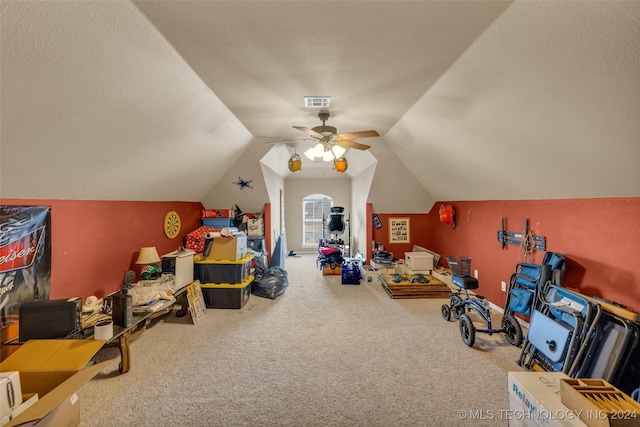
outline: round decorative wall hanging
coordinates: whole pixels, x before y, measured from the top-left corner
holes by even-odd
[[[181,221],[179,216],[177,212],[173,211],[169,211],[166,215],[164,219],[164,223],[163,225],[165,234],[168,238],[173,239],[179,234],[181,226]]]

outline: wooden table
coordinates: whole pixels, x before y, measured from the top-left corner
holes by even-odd
[[[134,312],[132,318],[132,322],[130,326],[126,327],[119,326],[115,324],[113,326],[113,336],[105,342],[105,347],[116,347],[119,349],[121,360],[119,367],[119,372],[123,374],[128,372],[131,366],[130,347],[130,342],[141,335],[152,320],[171,312],[176,301],[167,301],[166,304],[154,311],[144,312]],[[83,333],[83,338],[89,339],[93,339],[93,332],[91,327],[91,331]]]

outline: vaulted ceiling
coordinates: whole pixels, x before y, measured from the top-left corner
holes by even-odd
[[[372,145],[368,156],[352,153],[353,172],[363,169],[353,162],[377,160],[376,173],[392,181],[401,167],[436,200],[476,200],[640,196],[640,2],[436,1],[128,1],[26,2],[5,0],[0,3],[0,196],[11,198],[46,198],[128,200],[205,200],[228,170],[247,158],[248,150],[266,152],[272,147],[264,142],[306,136],[291,126],[318,126],[317,108],[304,108],[303,95],[331,95],[330,124],[342,132],[375,129],[382,136],[358,141]],[[302,171],[292,177],[322,177],[328,164],[304,162]],[[283,150],[283,165],[290,151],[307,149],[304,143]]]

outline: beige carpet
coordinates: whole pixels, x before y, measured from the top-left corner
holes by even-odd
[[[478,334],[473,349],[463,345],[456,322],[444,322],[439,307],[448,300],[436,299],[392,300],[379,284],[341,285],[340,276],[323,276],[317,268],[315,255],[303,255],[298,258],[288,258],[289,286],[286,292],[275,300],[251,296],[244,308],[237,310],[209,310],[195,326],[188,317],[176,318],[172,313],[162,318],[132,344],[132,367],[129,373],[119,376],[117,360],[79,391],[81,406],[81,426],[456,426],[508,425],[506,420],[499,420],[499,410],[508,409],[507,372],[522,370],[515,363],[520,350],[508,344],[503,334]],[[479,410],[494,413],[494,419],[471,420],[460,417]],[[500,314],[493,312],[494,324],[499,326]],[[108,348],[101,356],[114,355]],[[476,320],[476,328],[485,326]]]

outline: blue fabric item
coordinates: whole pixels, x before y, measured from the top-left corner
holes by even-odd
[[[552,252],[546,252],[543,260],[543,264],[550,265],[552,268],[552,270],[564,270],[564,265],[565,259],[564,255],[558,253]]]
[[[535,288],[537,283],[537,279],[533,279],[528,276],[518,274],[515,279],[515,283],[522,287],[528,288],[532,289]]]
[[[529,316],[530,314],[531,308],[534,295],[534,291],[527,289],[512,289],[510,297],[509,307],[513,312]]]

